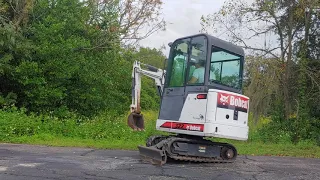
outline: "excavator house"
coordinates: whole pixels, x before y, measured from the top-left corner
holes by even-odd
[[[146,141],[146,146],[138,146],[140,157],[153,163],[162,165],[166,163],[168,158],[176,160],[199,162],[234,162],[237,156],[237,150],[232,144],[212,141],[208,139],[223,138],[244,141],[248,139],[248,122],[249,98],[242,93],[243,68],[244,64],[244,50],[233,44],[207,34],[198,34],[180,38],[169,44],[170,48],[170,53],[164,70],[145,64],[135,61],[133,65],[132,78],[132,96],[131,113],[128,118],[128,124],[132,129],[139,130],[144,130],[144,119],[140,107],[141,76],[144,75],[154,80],[161,99],[160,109],[156,123],[156,130],[168,132],[169,135],[159,135],[149,137]]]

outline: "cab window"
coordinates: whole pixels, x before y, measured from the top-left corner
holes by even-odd
[[[207,55],[207,40],[205,36],[198,36],[191,39],[191,52],[189,64],[188,69],[188,76],[187,85],[202,85],[204,84],[205,76],[206,63]]]
[[[207,40],[205,36],[195,36],[197,37],[182,39],[177,41],[172,45],[171,49],[171,53],[168,66],[168,70],[167,74],[169,82],[168,83],[168,87],[183,87],[187,82],[187,85],[198,85],[204,83],[205,76],[205,72],[207,49]]]
[[[240,67],[242,56],[237,55],[233,54],[230,53],[225,50],[219,48],[213,47],[212,50],[211,56],[209,84],[216,83],[228,86],[233,88],[240,89],[241,87],[240,75],[241,71],[241,65]]]
[[[168,71],[169,79],[169,87],[179,87],[184,86],[185,77],[185,73],[187,68],[188,56],[188,52],[190,40],[189,38],[177,41],[172,45],[171,57],[169,61],[169,73]]]

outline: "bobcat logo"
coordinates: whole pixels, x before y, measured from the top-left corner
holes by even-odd
[[[191,125],[187,125],[186,129],[188,130],[197,131],[201,131],[201,128],[198,126]]]
[[[221,93],[220,102],[224,105],[229,102],[228,101],[229,96],[223,96]]]

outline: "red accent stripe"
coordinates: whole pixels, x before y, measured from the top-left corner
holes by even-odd
[[[159,127],[165,128],[176,129],[178,129],[192,131],[196,131],[203,132],[204,128],[204,124],[200,124],[186,123],[172,122],[168,122],[168,121],[164,123]]]
[[[165,122],[165,123],[160,126],[166,128],[171,128],[171,122]]]

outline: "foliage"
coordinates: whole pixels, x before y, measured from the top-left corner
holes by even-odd
[[[160,30],[164,30],[166,26],[165,20],[159,18],[161,13],[160,11],[162,3],[162,0],[116,0],[100,1],[86,0],[82,1],[87,5],[92,8],[90,23],[95,24],[97,28],[101,29],[105,29],[107,33],[118,33],[120,42],[121,41],[125,43],[123,44],[130,47],[134,46],[142,40],[148,37],[152,34]],[[111,14],[113,17],[109,18]]]
[[[244,77],[245,75],[244,86],[244,93],[250,97],[250,109],[253,114],[254,118],[256,124],[260,116],[265,116],[270,115],[271,109],[275,104],[274,99],[279,96],[279,92],[280,90],[278,85],[280,82],[280,75],[283,71],[279,62],[271,58],[267,59],[256,57],[252,57],[248,56],[246,59],[245,67],[245,72]],[[280,98],[277,100],[281,100]]]
[[[8,1],[0,0],[0,125],[0,141],[18,141],[25,142],[31,139],[41,140],[65,138],[69,141],[76,139],[85,139],[91,142],[117,142],[117,147],[129,140],[131,149],[137,143],[143,143],[147,136],[158,133],[154,130],[156,113],[147,111],[158,109],[160,100],[152,79],[142,77],[141,106],[146,115],[147,131],[133,134],[126,124],[126,114],[131,103],[131,73],[133,60],[137,60],[159,68],[163,68],[165,58],[160,49],[152,49],[148,47],[135,48],[137,43],[154,32],[165,28],[165,22],[159,18],[162,0],[143,0],[139,1],[125,0],[94,1],[90,0],[20,0]],[[251,54],[246,57],[244,92],[251,98],[250,105],[250,126],[249,143],[272,143],[299,144],[294,147],[302,147],[306,141],[309,147],[316,140],[320,145],[320,100],[320,96],[319,13],[316,9],[320,6],[318,1],[269,1],[255,0],[253,4],[248,4],[241,0],[227,2],[217,13],[202,18],[203,32],[213,27],[217,31],[222,31],[230,40],[246,49]],[[250,45],[250,41],[259,39],[265,37],[263,46]],[[234,76],[222,81],[234,81]],[[140,33],[143,28],[147,28],[145,32]],[[16,111],[17,107],[23,111]]]
[[[282,134],[284,128],[293,127],[285,131],[294,143],[307,138],[311,138],[310,133],[316,134],[317,129],[311,128],[310,119],[320,119],[317,112],[318,101],[314,100],[319,98],[320,86],[319,69],[311,64],[318,62],[319,58],[317,46],[319,39],[315,37],[319,36],[318,25],[320,19],[318,11],[319,1],[295,1],[291,0],[281,1],[264,1],[256,0],[250,4],[242,0],[227,1],[219,11],[202,17],[202,31],[207,32],[211,29],[218,33],[222,32],[229,40],[245,49],[250,54],[246,58],[246,68],[244,88],[245,92],[251,99],[250,108],[254,115],[255,123],[258,121],[260,116],[270,116],[273,122],[265,128],[272,140],[272,134]],[[252,45],[251,42],[260,41],[264,41],[259,45]]]
[[[114,1],[102,2],[73,0],[35,1],[0,1],[1,6],[0,47],[0,79],[2,83],[0,89],[0,107],[14,106],[26,108],[28,113],[47,114],[54,117],[67,118],[78,116],[93,117],[105,111],[111,111],[122,114],[128,110],[130,106],[132,61],[122,56],[122,52],[133,51],[123,48],[123,38],[138,38],[136,31],[147,24],[153,27],[152,23],[162,23],[157,25],[163,28],[163,22],[157,22],[158,9],[162,1],[139,1],[137,5],[131,1],[124,1],[122,5]],[[155,109],[159,101],[154,86],[149,85],[153,82],[147,81],[143,83],[142,102],[143,107]],[[137,59],[143,54],[135,54]],[[157,59],[157,54],[151,55]],[[136,19],[131,19],[134,14]]]
[[[166,57],[161,50],[162,49],[158,49],[152,48],[152,49],[148,47],[140,47],[139,49],[134,51],[134,55],[132,58],[146,64],[162,69],[164,69],[165,61]]]
[[[13,139],[21,137],[29,137],[29,138],[42,136],[46,137],[47,135],[57,137],[99,140],[108,140],[113,141],[118,140],[127,141],[129,140],[137,142],[142,142],[149,136],[155,133],[154,129],[156,117],[156,113],[148,111],[143,113],[146,120],[146,131],[142,133],[133,132],[126,124],[127,116],[123,115],[119,116],[115,113],[104,113],[91,119],[85,118],[75,118],[77,117],[62,119],[53,118],[46,115],[39,116],[33,115],[27,115],[23,112],[14,108],[6,111],[0,110],[0,121],[2,125],[0,133],[0,141],[10,141]]]
[[[279,118],[274,117],[271,122],[262,127],[258,128],[255,132],[254,136],[250,138],[254,141],[260,141],[266,143],[284,143],[292,142],[297,143],[301,141],[311,141],[319,144],[320,142],[319,140],[320,136],[320,126],[319,119],[310,119],[310,120],[306,122],[308,123],[303,125],[297,126],[297,122],[296,124],[297,119],[296,117],[292,117],[289,121],[285,121],[281,118],[277,117]],[[296,141],[297,137],[298,135],[299,141]]]

